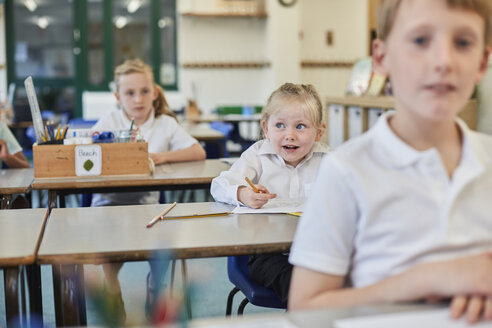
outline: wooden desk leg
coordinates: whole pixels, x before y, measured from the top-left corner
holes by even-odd
[[[48,200],[49,210],[51,213],[51,209],[56,208],[57,208],[57,192],[53,190],[48,190]]]
[[[79,279],[81,273],[83,276],[83,270],[82,265],[53,265],[53,278],[55,305],[56,326],[78,326],[86,324],[86,317],[84,293],[84,287],[82,283],[83,280]]]
[[[2,195],[0,207],[2,209],[9,209],[11,204],[12,199],[12,195]]]
[[[191,305],[190,294],[187,290],[188,285],[187,278],[187,271],[186,260],[182,258],[182,271],[183,287],[185,300],[184,300],[188,316],[188,319],[192,319],[192,312]]]
[[[7,325],[12,324],[12,320],[19,316],[20,312],[19,302],[18,295],[20,286],[19,271],[19,267],[9,267],[4,269],[4,279],[5,301],[6,315]]]

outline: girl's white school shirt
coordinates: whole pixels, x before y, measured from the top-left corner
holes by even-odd
[[[183,129],[174,118],[164,114],[154,118],[154,111],[152,111],[149,118],[144,124],[139,127],[140,132],[144,139],[148,144],[148,149],[149,153],[156,153],[184,149],[189,147],[198,142]],[[92,206],[122,205],[145,204],[154,204],[158,203],[159,197],[159,192],[125,192],[123,193],[116,193],[94,194],[92,201]],[[118,130],[130,129],[131,122],[123,112],[122,110],[115,110],[99,120],[92,128],[93,131],[114,131],[116,138]]]
[[[418,263],[445,260],[492,250],[492,203],[489,198],[492,187],[492,137],[472,131],[460,120],[456,120],[463,137],[461,161],[450,179],[436,149],[417,151],[405,143],[393,133],[387,121],[390,114],[382,115],[376,125],[365,134],[344,144],[329,156],[321,165],[320,172],[297,229],[289,259],[292,264],[323,273],[345,276],[349,273],[354,287],[367,286],[388,277],[405,271]]]
[[[257,142],[248,148],[232,166],[228,171],[224,171],[212,181],[211,188],[211,193],[216,201],[237,205],[241,205],[237,198],[237,189],[241,186],[248,186],[245,177],[250,178],[253,183],[263,185],[272,193],[276,193],[278,198],[305,198],[310,194],[312,186],[315,180],[323,157],[325,156],[329,149],[326,144],[319,143],[315,143],[311,152],[295,167],[286,164],[282,157],[277,154],[268,139],[264,139]]]

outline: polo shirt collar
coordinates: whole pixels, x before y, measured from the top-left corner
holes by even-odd
[[[155,117],[154,109],[152,109],[149,119],[141,126],[139,127],[142,131],[143,128],[144,130],[148,128],[153,124]],[[119,113],[121,118],[125,124],[129,125],[127,126],[129,127],[131,123],[131,120],[128,118],[123,109],[120,109]]]
[[[388,118],[394,114],[388,111],[382,115],[372,130],[377,147],[382,150],[396,167],[402,167],[410,165],[425,157],[432,156],[431,154],[438,152],[433,148],[423,151],[416,150],[407,144],[394,134],[388,123]],[[463,163],[469,168],[473,167],[476,169],[483,168],[482,164],[485,164],[491,161],[490,157],[485,150],[477,135],[472,131],[468,127],[460,118],[455,119],[462,133],[463,143],[460,167]]]

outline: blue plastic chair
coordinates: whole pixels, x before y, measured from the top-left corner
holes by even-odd
[[[238,315],[242,315],[245,307],[249,303],[257,306],[281,309],[286,309],[286,304],[284,304],[275,292],[263,286],[252,280],[248,266],[248,256],[229,256],[227,262],[228,276],[231,283],[237,286],[233,288],[229,294],[227,302],[226,316],[231,316],[233,300],[236,293],[240,291],[245,295],[245,299],[240,304],[238,310]]]

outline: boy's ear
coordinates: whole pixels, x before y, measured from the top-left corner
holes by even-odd
[[[484,53],[482,59],[480,63],[479,72],[477,76],[476,83],[477,84],[481,81],[486,72],[488,68],[490,51],[491,51],[490,48],[486,47],[484,51]]]
[[[264,136],[264,137],[268,139],[268,138],[267,122],[264,120],[263,120],[260,122],[261,126]]]
[[[114,92],[114,95],[118,103],[120,103],[120,96],[118,92]]]
[[[374,39],[372,43],[372,56],[373,70],[383,76],[388,77],[389,73],[386,66],[387,52],[386,46],[387,47],[386,43],[382,40],[378,39]]]
[[[327,127],[325,122],[323,122],[322,121],[321,126],[318,130],[315,140],[316,142],[320,141],[323,135],[326,130]]]

